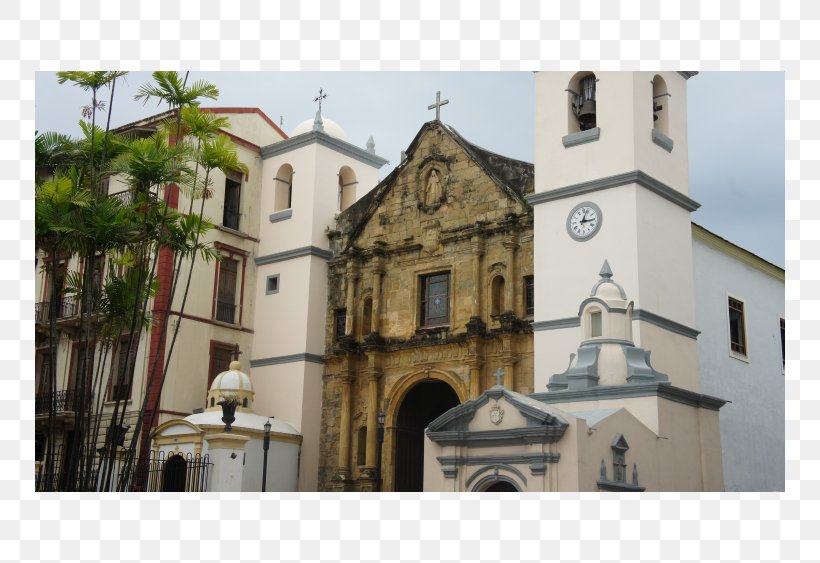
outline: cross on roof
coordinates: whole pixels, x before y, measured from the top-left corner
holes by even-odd
[[[317,97],[315,97],[313,101],[319,103],[319,113],[321,113],[321,108],[322,100],[327,98],[327,94],[323,92],[325,91],[320,87],[319,94]]]
[[[436,112],[436,121],[440,121],[440,110],[441,106],[448,104],[449,100],[440,101],[440,91],[437,91],[436,96],[436,103],[432,104],[428,106],[428,111],[435,108]]]
[[[234,347],[233,354],[233,360],[237,361],[239,360],[239,356],[242,352],[240,349],[238,344],[237,343]]]

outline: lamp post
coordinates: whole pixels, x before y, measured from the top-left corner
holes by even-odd
[[[384,427],[386,415],[383,411],[380,411],[377,416],[378,423],[377,442],[377,459],[376,490],[380,493],[382,485],[382,447],[384,439]]]
[[[264,426],[264,430],[263,449],[264,453],[263,462],[262,490],[262,492],[266,492],[267,463],[268,461],[268,453],[270,441],[270,431],[272,426],[269,418]]]

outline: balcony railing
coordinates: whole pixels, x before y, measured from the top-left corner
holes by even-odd
[[[56,315],[57,319],[67,318],[78,314],[77,303],[72,299],[66,298],[57,302],[56,307],[57,308]],[[50,322],[51,302],[40,302],[35,304],[35,322],[42,323]]]
[[[54,404],[54,412],[76,412],[77,392],[71,389],[54,392],[38,393],[35,397],[35,415],[41,415],[48,414],[50,405]],[[91,404],[93,401],[93,393],[87,393],[86,404]]]

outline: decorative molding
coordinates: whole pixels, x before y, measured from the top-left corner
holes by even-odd
[[[692,77],[698,74],[698,71],[676,71],[687,80]]]
[[[563,435],[567,426],[551,426],[515,428],[487,431],[467,431],[451,430],[435,431],[427,430],[426,435],[433,441],[440,445],[446,446],[455,445],[467,447],[474,447],[541,444],[552,443],[559,441]]]
[[[646,310],[638,309],[633,310],[633,320],[643,321],[667,330],[674,333],[696,340],[701,331],[699,331]]]
[[[533,331],[541,331],[580,327],[580,318],[576,317],[570,317],[568,318],[556,319],[552,320],[532,322],[532,327]]]
[[[637,184],[648,189],[663,198],[691,212],[697,210],[701,205],[685,195],[639,170],[633,171],[598,179],[540,192],[524,196],[528,203],[535,205],[547,202],[586,194],[611,188],[632,184]]]
[[[673,148],[674,142],[673,140],[661,132],[654,128],[651,131],[651,136],[653,143],[659,146],[668,152],[672,153],[671,152]]]
[[[388,160],[349,143],[333,137],[322,131],[311,131],[268,146],[262,147],[260,154],[263,160],[315,143],[334,150],[376,168],[380,168],[389,162]]]
[[[283,356],[264,358],[254,359],[250,360],[250,365],[252,368],[272,365],[301,362],[309,362],[324,365],[324,362],[321,355],[314,354],[305,352],[305,353],[287,355]]]
[[[503,480],[498,478],[500,469],[506,471],[517,477],[525,486],[527,483],[527,479],[519,470],[509,465],[502,461],[486,461],[484,462],[478,462],[472,465],[478,464],[485,465],[491,462],[493,465],[478,470],[469,477],[465,483],[465,488],[469,488],[470,484],[479,476],[490,471],[493,472],[492,476],[487,476],[496,478],[495,480]],[[463,459],[454,457],[449,459],[458,460]],[[488,456],[484,459],[491,460],[492,456]],[[517,462],[521,464],[526,462]],[[441,458],[437,458],[441,462]],[[484,478],[480,481],[483,482]]]
[[[292,207],[287,209],[283,210],[270,214],[269,219],[271,223],[275,223],[289,219],[292,217]]]
[[[675,387],[668,383],[657,382],[620,385],[598,386],[580,390],[567,390],[535,393],[528,396],[533,399],[546,404],[604,400],[655,396],[690,406],[702,408],[709,410],[717,411],[728,401],[715,397],[701,394],[681,388]]]
[[[306,256],[314,256],[328,260],[334,256],[331,251],[322,249],[315,246],[306,246],[290,250],[272,254],[257,257],[253,260],[257,266],[279,262]]]
[[[548,452],[540,452],[538,453],[504,454],[491,455],[493,454],[470,456],[440,456],[436,458],[442,465],[455,466],[462,465],[467,466],[500,464],[511,465],[515,464],[522,465],[526,464],[551,463],[558,463],[560,460],[560,453]]]
[[[647,489],[642,486],[635,485],[624,482],[616,482],[605,480],[598,480],[596,483],[599,489],[603,491],[620,492],[643,492]]]
[[[569,134],[562,137],[562,143],[565,148],[570,148],[570,147],[598,140],[600,137],[600,128],[596,127],[588,130]]]

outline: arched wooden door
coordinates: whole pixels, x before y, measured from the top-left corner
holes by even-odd
[[[395,431],[396,441],[394,479],[394,491],[423,491],[424,443],[424,430],[430,422],[448,410],[459,404],[458,394],[446,383],[439,380],[430,380],[417,383],[405,395],[397,413]]]

